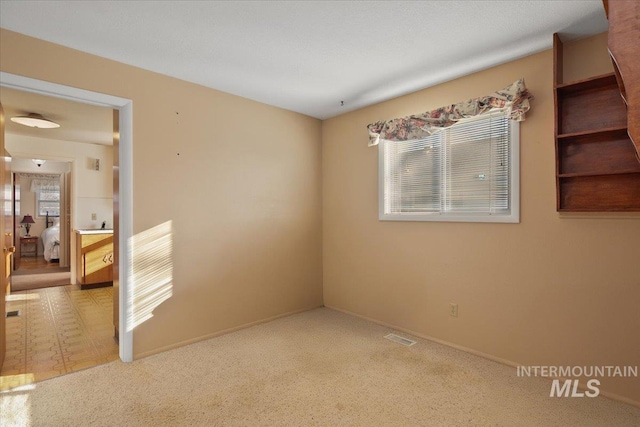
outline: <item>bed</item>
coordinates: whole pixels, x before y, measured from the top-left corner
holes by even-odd
[[[60,234],[59,217],[52,218],[47,215],[46,222],[47,228],[42,232],[41,237],[43,242],[44,252],[44,257],[47,262],[59,262],[60,256]]]

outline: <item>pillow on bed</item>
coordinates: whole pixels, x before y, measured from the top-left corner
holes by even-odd
[[[53,218],[53,222],[52,226],[59,226],[60,222],[60,218],[58,216],[57,218]]]

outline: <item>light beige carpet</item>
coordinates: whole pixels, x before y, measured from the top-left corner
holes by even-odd
[[[591,399],[549,398],[550,381],[538,378],[518,378],[513,368],[421,339],[410,348],[382,338],[390,329],[328,309],[324,307],[156,355],[128,364],[117,362],[41,382],[27,388],[0,393],[0,406],[3,425],[40,426],[412,426],[488,425],[495,426],[637,426],[640,422],[640,409],[601,397]]]
[[[27,290],[41,289],[42,288],[57,286],[62,286],[71,284],[70,275],[70,271],[63,271],[61,272],[52,272],[44,274],[15,275],[11,277],[11,288],[12,292]]]

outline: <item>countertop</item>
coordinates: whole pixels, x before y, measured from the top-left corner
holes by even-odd
[[[113,234],[113,229],[76,229],[75,232],[82,235],[97,234]]]

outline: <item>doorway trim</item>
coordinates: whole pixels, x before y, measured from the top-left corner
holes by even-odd
[[[119,357],[124,362],[131,362],[133,358],[133,332],[131,327],[132,311],[132,302],[130,296],[132,265],[129,244],[133,235],[133,109],[133,101],[128,99],[21,76],[0,71],[0,86],[92,105],[106,107],[119,110],[120,147],[119,152],[119,205],[120,209],[119,226],[120,257],[119,262]]]

